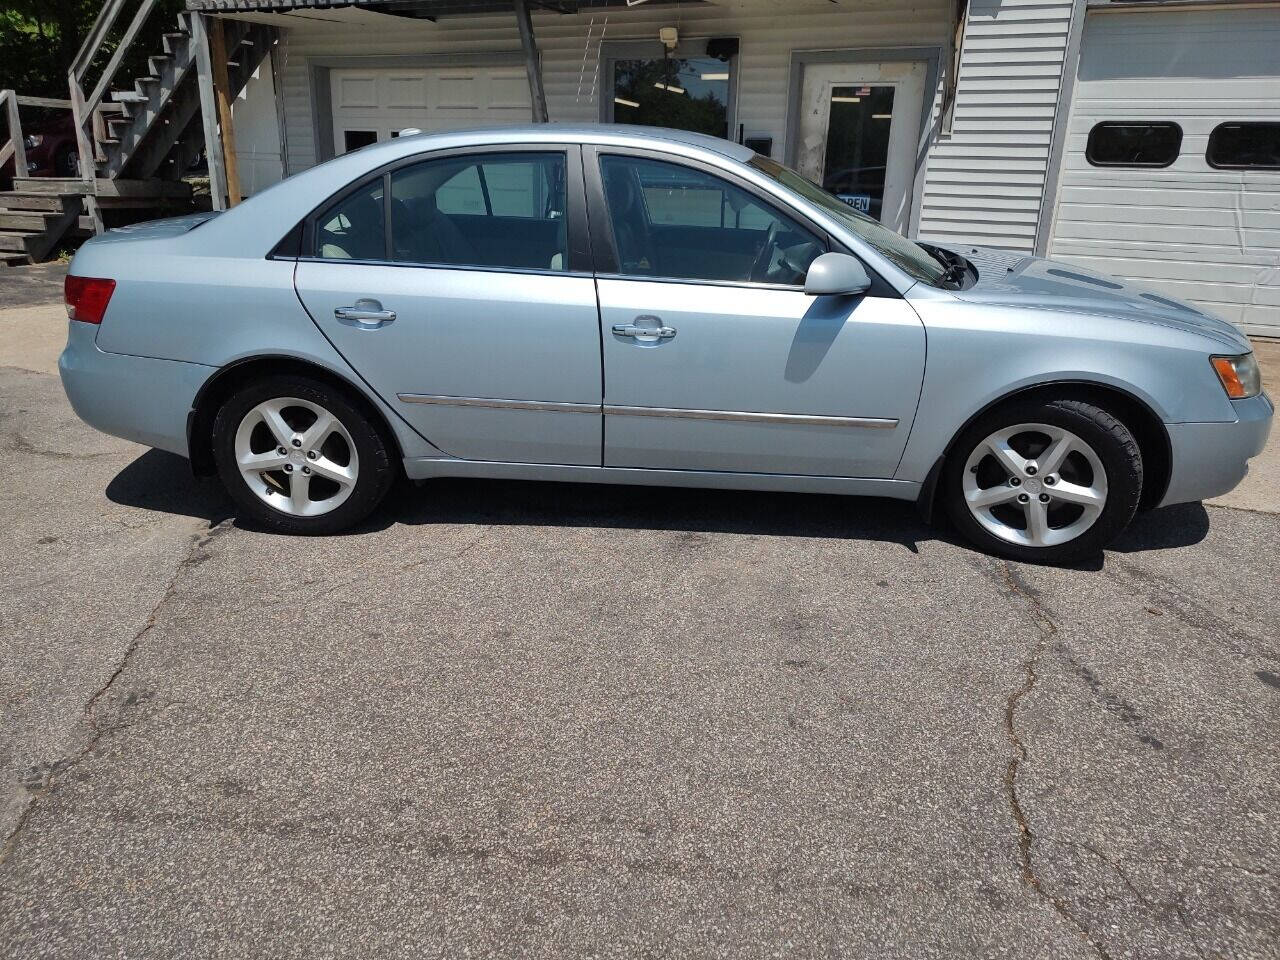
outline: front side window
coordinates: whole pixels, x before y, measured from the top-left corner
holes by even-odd
[[[567,266],[565,155],[559,152],[495,153],[429,160],[396,170],[391,175],[392,258],[398,262],[519,269],[566,270]]]
[[[1094,125],[1089,134],[1086,147],[1086,160],[1094,166],[1151,167],[1168,167],[1178,158],[1182,140],[1182,130],[1178,124],[1171,122],[1116,122],[1108,121]]]
[[[914,279],[933,285],[942,285],[947,273],[947,267],[922,247],[880,223],[793,170],[768,158],[756,154],[747,162],[755,168],[841,222],[846,228]]]
[[[315,255],[327,259],[381,260],[385,258],[384,181],[380,178],[344,197],[319,216],[316,222]]]
[[[1206,153],[1206,161],[1214,168],[1280,170],[1280,122],[1267,122],[1232,122],[1220,124],[1211,132]]]
[[[711,281],[802,285],[811,261],[826,250],[825,241],[744,190],[720,178],[683,165],[635,157],[606,155],[601,158],[601,172],[621,274],[632,276]]]

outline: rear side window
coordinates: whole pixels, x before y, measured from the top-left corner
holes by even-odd
[[[315,255],[328,259],[381,260],[385,258],[384,179],[378,179],[348,195],[319,216],[316,222]]]
[[[566,154],[545,151],[526,153],[492,153],[424,161],[395,171],[391,176],[392,251],[394,260],[421,264],[563,271],[567,269],[566,190]]]
[[[1118,122],[1108,121],[1094,125],[1089,134],[1086,149],[1086,160],[1094,166],[1143,167],[1168,167],[1178,158],[1183,132],[1178,124],[1171,122]]]
[[[1218,125],[1210,134],[1206,155],[1207,163],[1214,168],[1280,170],[1280,122],[1229,122]]]

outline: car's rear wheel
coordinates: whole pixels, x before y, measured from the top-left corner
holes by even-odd
[[[1102,549],[1130,522],[1137,508],[1143,484],[1143,465],[1139,447],[1129,428],[1107,411],[1079,400],[1015,402],[981,417],[955,444],[944,474],[944,497],[952,520],[966,537],[989,552],[1029,562],[1062,563]]]
[[[386,442],[368,416],[339,391],[322,382],[299,376],[278,376],[247,385],[231,396],[218,411],[213,426],[214,455],[222,482],[245,513],[262,524],[282,532],[301,534],[331,534],[359,522],[377,507],[393,483],[395,474]]]

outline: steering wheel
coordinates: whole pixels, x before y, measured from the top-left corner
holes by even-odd
[[[774,218],[766,234],[762,246],[752,265],[749,276],[752,282],[763,282],[768,280],[768,270],[776,244],[776,240],[780,221]]]

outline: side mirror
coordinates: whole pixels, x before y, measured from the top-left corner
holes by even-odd
[[[864,294],[872,284],[865,269],[859,260],[846,254],[834,252],[819,255],[810,265],[805,280],[804,293],[811,296],[850,296]]]

